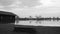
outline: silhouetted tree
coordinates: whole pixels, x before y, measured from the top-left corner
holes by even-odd
[[[54,22],[56,20],[54,16],[53,18],[52,18]]]
[[[28,16],[31,18],[32,18],[32,16]]]
[[[59,21],[59,17],[55,18],[58,20],[56,21]]]
[[[40,16],[34,16],[38,19],[42,17]]]
[[[49,17],[50,22],[51,21],[51,17]]]

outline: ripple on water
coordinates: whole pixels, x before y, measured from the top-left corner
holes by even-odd
[[[34,21],[29,22],[31,21],[18,21],[20,22],[15,24],[18,25],[28,25],[32,26],[30,25],[37,26],[60,26],[60,22],[59,24],[60,21],[36,21],[38,22]]]

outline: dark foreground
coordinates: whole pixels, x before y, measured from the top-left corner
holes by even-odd
[[[0,24],[0,34],[60,34],[60,27],[46,27],[38,26],[38,28],[25,28],[19,27],[21,28],[15,28],[14,30],[14,25],[10,24]]]

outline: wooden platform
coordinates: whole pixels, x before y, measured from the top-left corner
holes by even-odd
[[[45,26],[37,26],[37,27],[32,26],[32,27],[30,26],[30,28],[28,26],[25,27],[26,26],[22,27],[23,25],[20,25],[21,27],[15,27],[16,25],[13,25],[13,24],[0,24],[0,33],[2,33],[3,34],[4,33],[4,34],[7,34],[8,33],[8,34],[13,34],[14,33],[14,34],[21,34],[21,32],[14,32],[14,30],[15,28],[18,29],[17,31],[19,30],[19,31],[21,30],[21,31],[30,32],[32,31],[33,32],[36,32],[32,34],[36,34],[37,33],[37,34],[60,34],[60,27],[47,27],[47,26],[45,27]],[[24,34],[27,34],[23,32]],[[9,30],[11,30],[11,32]],[[19,29],[21,29],[19,30]],[[32,27],[33,27],[33,28]]]
[[[45,31],[46,33],[49,32],[56,32],[54,33],[59,32],[60,32],[60,27],[57,27],[53,26],[55,27],[45,26],[34,26],[22,25],[14,25],[14,28],[17,29],[22,29],[20,28],[25,29],[32,29],[37,32],[41,32]]]

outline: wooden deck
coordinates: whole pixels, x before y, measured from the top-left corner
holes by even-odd
[[[38,26],[38,27],[34,27],[33,25],[32,27],[29,26],[29,27],[27,26],[26,27],[24,26],[24,27],[22,27],[23,25],[20,25],[21,27],[16,27],[17,29],[19,30],[19,32],[14,32],[15,25],[12,24],[0,24],[0,34],[31,34],[26,32],[21,32],[19,29],[23,30],[23,29],[26,29],[28,31],[28,28],[30,32],[30,29],[32,29],[36,31],[35,33],[32,34],[60,34],[60,27],[45,27],[45,26]],[[23,28],[23,29],[20,29]],[[18,28],[20,28],[18,29]],[[29,29],[29,28],[31,28]],[[33,28],[32,28],[33,27]],[[25,30],[24,31],[25,31]]]

